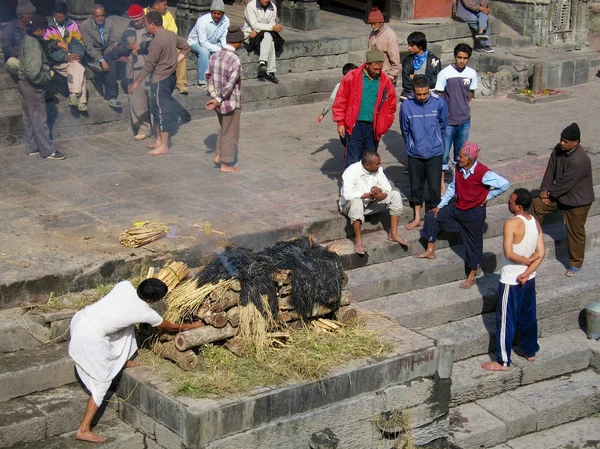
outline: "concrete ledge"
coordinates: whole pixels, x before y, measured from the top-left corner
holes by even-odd
[[[561,92],[556,94],[544,96],[540,96],[532,97],[511,93],[507,94],[507,98],[516,101],[522,102],[528,104],[533,104],[546,103],[555,101],[564,100],[570,99],[571,96],[570,93],[565,92]]]

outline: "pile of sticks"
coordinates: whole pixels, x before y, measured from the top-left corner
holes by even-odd
[[[173,335],[161,337],[154,348],[155,352],[163,357],[173,361],[181,368],[187,371],[192,370],[198,363],[197,353],[200,346],[212,343],[223,343],[225,347],[237,355],[243,355],[245,343],[238,335],[240,316],[243,306],[240,305],[240,294],[242,287],[239,281],[234,279],[223,283],[223,287],[214,288],[206,296],[199,306],[194,309],[192,321],[201,321],[204,326]],[[294,308],[292,300],[292,279],[293,273],[289,270],[281,270],[273,274],[272,279],[277,286],[279,313],[273,317],[274,323],[266,329],[269,342],[273,347],[285,347],[290,334],[285,330],[287,326],[301,325],[301,316]],[[315,304],[310,319],[315,330],[321,332],[337,332],[344,322],[357,317],[357,310],[351,306],[351,293],[343,290],[339,309],[333,310],[320,304]],[[332,314],[335,319],[325,319],[321,317]],[[198,289],[206,290],[206,285]]]
[[[132,248],[137,248],[157,240],[165,235],[168,229],[167,226],[161,223],[154,223],[144,222],[138,226],[128,229],[121,234],[119,238],[120,243],[124,246]]]

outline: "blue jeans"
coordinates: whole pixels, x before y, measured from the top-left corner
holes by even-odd
[[[199,84],[206,84],[205,78],[205,74],[208,68],[209,60],[211,54],[210,50],[195,43],[190,46],[191,51],[197,56],[197,76]]]
[[[472,13],[465,17],[460,17],[477,33],[480,29],[488,32],[488,21],[489,15],[482,12],[476,13],[478,14]],[[490,39],[481,39],[479,43],[482,47],[490,46]]]
[[[459,125],[447,125],[445,131],[444,136],[445,144],[443,160],[443,169],[447,171],[449,162],[450,150],[454,144],[454,148],[453,161],[455,165],[458,160],[458,154],[468,139],[470,128],[470,119]]]

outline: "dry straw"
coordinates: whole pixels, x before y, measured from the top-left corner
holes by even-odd
[[[120,243],[126,247],[135,248],[142,246],[159,239],[165,235],[168,230],[167,226],[164,224],[156,222],[153,223],[145,222],[138,226],[128,229],[121,234],[119,238]]]
[[[221,289],[226,290],[236,281],[233,279],[221,281],[215,284],[205,284],[201,287],[198,287],[197,280],[193,279],[182,283],[173,290],[164,300],[167,309],[164,318],[172,322],[179,323],[188,320],[192,320],[203,304],[208,300],[209,296],[213,291]]]

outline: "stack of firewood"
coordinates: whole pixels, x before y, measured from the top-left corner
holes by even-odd
[[[185,296],[185,303],[189,305],[185,313],[186,319],[193,321],[202,321],[204,326],[179,333],[174,336],[162,336],[156,344],[155,351],[163,357],[173,361],[184,370],[191,370],[197,365],[196,348],[206,344],[222,342],[226,348],[238,355],[243,354],[244,342],[239,335],[240,316],[243,307],[240,303],[241,283],[235,279],[194,288],[199,294],[196,299],[192,299],[194,292],[190,293],[191,284],[184,282],[170,294]],[[290,335],[285,331],[287,326],[300,324],[302,317],[294,308],[292,298],[292,279],[293,273],[289,270],[280,270],[271,277],[276,284],[279,310],[266,330],[266,336],[273,347],[284,347]],[[351,296],[349,291],[343,291],[339,309],[333,310],[321,304],[315,304],[311,316],[312,327],[321,332],[336,332],[344,322],[357,316],[357,310],[350,305]],[[180,303],[176,308],[180,318],[185,316]],[[175,315],[167,313],[168,318],[177,322]],[[176,302],[167,298],[167,308]],[[332,314],[335,319],[325,319],[321,317]]]

